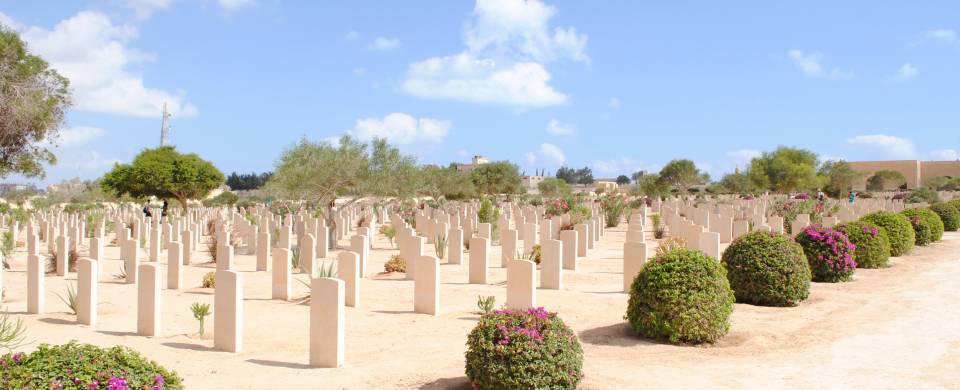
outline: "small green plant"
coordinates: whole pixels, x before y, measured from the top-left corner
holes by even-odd
[[[654,237],[656,239],[663,239],[666,235],[666,230],[665,225],[662,224],[661,215],[659,214],[651,214],[651,220],[653,225]]]
[[[65,296],[55,293],[56,296],[71,310],[71,314],[77,315],[78,311],[77,304],[78,303],[76,289],[72,284],[67,284],[66,292]]]
[[[311,281],[312,279],[327,278],[337,278],[337,272],[335,266],[335,262],[318,262],[314,264],[314,268],[311,273],[311,277],[307,281],[296,279],[299,283],[307,288],[308,292],[301,300],[302,302],[306,302],[311,299],[311,295],[310,291],[312,290]]]
[[[20,346],[24,345],[26,327],[23,323],[22,319],[18,318],[14,321],[7,312],[0,314],[0,348],[11,350]]]
[[[0,356],[0,360],[6,363],[0,375],[0,382],[4,389],[48,389],[59,388],[82,389],[152,389],[180,390],[184,388],[181,377],[174,371],[168,370],[131,349],[121,346],[102,348],[91,345],[71,342],[67,344],[53,346],[46,344],[41,344],[36,351],[28,354],[20,353]]]
[[[2,241],[2,245],[0,245],[0,251],[4,257],[3,261],[3,265],[5,269],[9,269],[8,262],[7,264],[6,258],[11,257],[14,251],[15,245],[13,238],[13,232],[9,231],[3,233]]]
[[[406,273],[406,263],[404,259],[399,255],[393,255],[388,262],[384,263],[384,268],[386,272],[395,272]]]
[[[531,252],[523,254],[520,258],[531,261],[539,265],[541,261],[541,246],[538,244],[533,246]]]
[[[677,249],[681,249],[686,248],[686,242],[683,238],[679,237],[670,237],[660,242],[655,252],[658,257],[665,255],[668,252]]]
[[[299,247],[295,246],[291,249],[291,263],[292,269],[301,269],[302,260],[301,257],[301,251]]]
[[[434,242],[435,252],[438,259],[443,260],[445,257],[447,246],[447,238],[445,233],[441,233],[436,235]]]
[[[492,312],[494,308],[496,300],[494,296],[478,296],[477,305],[478,309],[480,310],[480,314],[488,314]]]
[[[202,283],[202,288],[215,288],[215,273],[213,272],[208,272],[203,276]]]
[[[199,320],[199,335],[202,337],[204,334],[204,325],[205,317],[211,314],[210,305],[206,303],[202,304],[196,302],[192,304],[191,309],[193,315],[195,319]]]
[[[392,225],[382,225],[379,229],[381,234],[383,234],[389,241],[392,248],[394,245],[394,240],[396,236],[397,232],[396,228]]]
[[[127,277],[126,267],[125,263],[121,263],[121,268],[119,273],[114,275],[115,280],[125,280]]]

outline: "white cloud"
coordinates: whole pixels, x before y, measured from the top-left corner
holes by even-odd
[[[892,136],[879,134],[873,135],[861,135],[848,139],[847,143],[852,145],[865,147],[877,150],[892,158],[902,158],[904,159],[913,158],[916,154],[914,145],[912,141],[908,139]]]
[[[611,97],[609,101],[609,105],[611,108],[618,109],[621,107],[621,103],[618,97]]]
[[[951,149],[940,149],[942,150],[937,150],[930,152],[930,156],[935,160],[960,160],[960,154],[957,150]]]
[[[957,34],[955,30],[949,29],[936,29],[932,30],[928,30],[923,33],[923,36],[925,39],[932,40],[944,43],[954,43],[957,39]]]
[[[807,77],[816,78],[841,79],[850,78],[854,76],[853,72],[841,70],[835,67],[828,70],[823,66],[822,54],[818,52],[808,53],[798,49],[793,49],[788,51],[789,57],[794,61],[794,65]]]
[[[405,113],[391,113],[382,119],[376,118],[366,118],[358,120],[354,129],[349,130],[348,133],[362,140],[369,140],[375,137],[386,138],[392,143],[401,144],[408,144],[421,142],[434,143],[442,142],[451,127],[451,122],[429,118],[417,118]]]
[[[82,145],[93,139],[104,136],[107,133],[102,129],[94,127],[84,126],[78,126],[61,130],[58,139],[53,142],[61,147],[66,148]]]
[[[552,119],[548,122],[546,130],[550,133],[556,135],[566,136],[574,134],[575,130],[575,125],[571,124],[562,123],[554,119]]]
[[[368,48],[375,50],[386,51],[397,49],[401,46],[401,41],[397,38],[377,37],[368,44]]]
[[[58,23],[52,30],[34,26],[18,28],[33,52],[46,59],[54,69],[69,79],[77,109],[129,116],[148,117],[160,117],[163,103],[167,102],[170,112],[178,116],[193,116],[197,114],[197,107],[187,101],[183,92],[171,93],[163,90],[144,87],[143,77],[129,67],[134,64],[152,61],[153,56],[126,46],[138,34],[134,27],[126,25],[114,25],[107,16],[96,12],[84,11]]]
[[[549,83],[551,76],[544,64],[561,59],[589,63],[590,59],[585,52],[587,36],[577,33],[574,27],[549,29],[549,21],[557,11],[539,0],[478,0],[464,30],[463,42],[466,50],[458,54],[434,57],[410,64],[405,82],[401,82],[401,89],[408,94],[424,98],[447,99],[484,103],[496,103],[522,107],[559,105],[567,102],[567,96],[553,88]]]
[[[606,175],[623,174],[629,175],[637,171],[646,170],[649,172],[657,171],[651,167],[646,165],[644,162],[627,157],[622,157],[618,159],[602,160],[595,161],[593,164],[593,169],[598,173]]]
[[[234,11],[243,8],[255,5],[257,3],[253,0],[217,0],[220,7],[227,11]]]
[[[548,143],[544,143],[540,145],[539,155],[543,158],[557,166],[562,166],[566,160],[565,154],[558,146]]]
[[[127,0],[125,6],[133,10],[135,17],[140,20],[144,20],[150,17],[155,11],[167,9],[173,0]]]
[[[900,67],[896,74],[892,78],[892,80],[897,81],[906,81],[911,79],[915,77],[919,74],[919,70],[913,66],[909,63],[906,63]]]
[[[498,64],[494,59],[480,59],[468,53],[462,53],[454,56],[436,57],[411,64],[408,70],[407,78],[402,84],[402,89],[412,95],[425,98],[449,99],[480,103],[499,103],[520,106],[547,106],[567,103],[567,96],[557,91],[549,85],[550,75],[542,65],[534,62],[521,62],[512,64],[508,67]]]

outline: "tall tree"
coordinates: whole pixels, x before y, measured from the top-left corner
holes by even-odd
[[[541,195],[553,198],[567,195],[571,193],[571,187],[567,182],[561,179],[553,178],[546,178],[538,183],[537,187]]]
[[[816,154],[808,150],[781,146],[772,152],[765,152],[760,156],[752,160],[748,172],[748,176],[757,187],[783,193],[788,193],[792,191],[814,189],[818,184],[817,171],[818,159]]]
[[[16,32],[0,24],[0,178],[12,173],[16,173],[29,177],[45,177],[43,164],[56,164],[56,157],[47,147],[50,140],[55,140],[64,121],[65,113],[71,102],[68,86],[68,80],[49,67],[43,59],[28,52],[24,43]]]
[[[364,176],[368,167],[368,158],[365,145],[346,135],[339,139],[339,145],[334,146],[324,142],[313,142],[303,138],[296,144],[283,151],[276,164],[274,172],[266,187],[271,192],[283,198],[307,201],[326,211],[332,208],[337,197],[344,195],[358,196],[362,193]]]
[[[631,179],[627,176],[625,175],[619,175],[616,179],[617,184],[621,186],[627,185],[631,183]]]
[[[663,184],[667,185],[680,191],[681,195],[687,193],[690,187],[709,181],[709,176],[698,169],[693,161],[685,159],[680,159],[671,161],[662,168],[659,174],[659,181]]]
[[[206,196],[214,189],[224,183],[224,175],[211,163],[202,159],[197,154],[181,154],[172,146],[164,146],[152,149],[146,149],[136,156],[131,164],[118,164],[104,176],[101,182],[102,187],[117,197],[129,195],[135,198],[154,196],[161,199],[176,198],[186,209],[188,199],[201,199]]]
[[[836,161],[827,161],[823,163],[819,170],[819,174],[823,183],[823,191],[831,196],[837,197],[851,190],[854,184],[863,178],[864,174],[860,172],[853,170],[848,162],[841,160]]]
[[[876,172],[867,179],[867,189],[872,190],[890,190],[898,188],[906,184],[906,177],[901,172],[890,170],[881,170]]]
[[[748,176],[744,173],[734,172],[735,173],[730,173],[723,176],[719,184],[726,192],[741,194],[749,192],[754,189],[754,187]]]
[[[471,178],[476,188],[480,193],[489,195],[496,194],[516,194],[524,191],[518,167],[514,164],[507,161],[498,161],[480,165],[471,171]]]
[[[364,194],[402,199],[410,198],[418,193],[422,184],[421,176],[414,157],[402,154],[398,148],[389,144],[385,138],[375,138],[371,143],[371,148],[367,167],[363,174],[361,182],[363,186],[362,190]]]
[[[634,187],[631,191],[634,195],[644,195],[653,198],[664,198],[670,194],[670,187],[662,182],[657,174],[646,174],[639,177]]]

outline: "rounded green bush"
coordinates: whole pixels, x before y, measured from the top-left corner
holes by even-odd
[[[476,389],[575,389],[582,378],[582,348],[574,332],[554,313],[550,313],[541,307],[524,310],[498,310],[482,316],[478,324],[468,336],[466,358],[466,374]]]
[[[857,268],[883,268],[888,266],[890,247],[885,229],[876,225],[867,222],[859,221],[854,221],[837,225],[835,229],[844,233],[848,238],[856,247],[853,253],[853,257],[856,263]]]
[[[668,251],[646,263],[631,285],[626,318],[634,332],[646,337],[665,339],[674,343],[712,343],[723,337],[729,331],[729,317],[733,310],[734,297],[724,269],[716,260],[699,251],[680,248]]]
[[[893,212],[882,211],[862,216],[861,221],[873,224],[883,228],[886,232],[888,237],[890,248],[890,255],[896,257],[901,256],[909,252],[915,244],[915,232],[910,222],[905,215]]]
[[[912,226],[915,233],[915,244],[923,246],[941,240],[944,230],[944,225],[939,216],[933,211],[928,208],[914,208],[901,211],[902,214],[907,217]]]
[[[810,225],[796,235],[795,240],[802,247],[811,269],[812,278],[813,282],[840,282],[850,280],[857,266],[853,258],[853,253],[856,248],[849,240],[845,234],[837,230],[819,225]]]
[[[6,354],[0,358],[0,388],[7,389],[98,388],[108,388],[108,384],[117,385],[116,388],[150,389],[156,386],[168,390],[184,388],[182,380],[175,371],[169,371],[156,363],[145,358],[132,349],[122,346],[117,346],[110,348],[101,348],[94,345],[71,343],[54,346],[42,343],[35,352],[29,353]]]
[[[960,198],[956,198],[958,199],[953,199],[945,203],[952,206],[959,211],[960,211]]]
[[[944,231],[955,231],[960,230],[960,210],[950,204],[944,203],[940,203],[930,206],[930,210],[936,213],[940,218],[944,226]]]
[[[795,306],[808,297],[811,279],[811,271],[802,248],[788,236],[764,231],[754,231],[738,238],[723,252],[722,259],[731,287],[734,291],[737,302],[768,306]]]

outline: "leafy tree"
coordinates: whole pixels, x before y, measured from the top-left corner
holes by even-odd
[[[957,178],[952,178],[945,176],[941,176],[930,179],[926,182],[925,186],[931,189],[939,191],[957,190],[957,187],[960,182]]]
[[[736,173],[730,173],[723,176],[719,183],[720,187],[727,192],[741,194],[750,192],[755,188],[747,175],[744,173],[734,172]]]
[[[498,161],[480,165],[471,171],[471,176],[473,183],[478,191],[483,194],[516,194],[524,192],[518,166],[508,161]]]
[[[361,182],[363,193],[377,196],[407,199],[419,193],[422,182],[419,168],[417,167],[415,157],[402,154],[397,147],[390,145],[385,138],[375,138],[371,143],[371,151],[369,156],[367,169],[363,173]]]
[[[819,170],[819,174],[824,185],[824,192],[833,197],[837,197],[851,190],[854,184],[864,176],[863,173],[853,170],[848,162],[841,160],[836,161],[828,161],[824,163]]]
[[[630,176],[630,177],[633,182],[637,182],[641,179],[640,178],[647,174],[647,172],[643,170],[635,172]]]
[[[647,174],[640,177],[637,181],[633,191],[634,195],[644,195],[653,198],[664,198],[670,194],[670,188],[659,179],[659,175],[655,174]]]
[[[266,172],[258,174],[252,172],[248,174],[239,174],[234,172],[227,176],[226,183],[233,191],[254,190],[263,186],[269,179],[272,176],[272,172]]]
[[[4,199],[20,208],[22,208],[26,201],[39,194],[36,189],[30,188],[26,188],[24,189],[13,189],[6,191],[3,195]]]
[[[58,135],[58,129],[63,125],[66,110],[72,104],[68,87],[68,80],[49,67],[43,59],[28,52],[26,46],[17,33],[0,24],[0,136],[0,178],[12,173],[16,173],[29,177],[44,177],[43,164],[55,164],[56,159],[53,153],[47,149],[48,141],[55,139]]]
[[[144,198],[152,196],[163,199],[176,198],[185,209],[189,199],[201,199],[224,182],[224,176],[214,165],[195,154],[181,154],[172,146],[163,146],[152,149],[146,149],[136,156],[131,164],[116,164],[113,169],[104,176],[101,182],[102,187],[114,196],[130,195],[135,198]]]
[[[553,198],[565,196],[571,194],[571,187],[566,181],[555,178],[546,178],[536,185],[541,195]]]
[[[696,166],[693,161],[685,159],[671,161],[662,168],[659,174],[659,180],[662,184],[679,190],[681,194],[686,194],[691,186],[705,183],[709,181],[709,175],[700,171]]]
[[[471,179],[471,175],[457,171],[455,167],[440,167],[432,164],[420,167],[420,176],[422,177],[421,192],[423,194],[438,199],[442,197],[449,200],[470,198],[474,196],[476,191],[473,183]]]
[[[342,136],[339,141],[339,145],[334,146],[324,142],[312,142],[303,137],[299,142],[283,151],[277,162],[273,175],[266,185],[268,191],[282,198],[307,201],[312,203],[324,210],[332,209],[337,196],[351,195],[356,196],[362,194],[365,175],[368,165],[368,158],[365,145],[348,136]]]
[[[631,183],[631,179],[625,175],[619,175],[616,179],[616,183],[621,186],[627,185]]]
[[[564,180],[569,184],[579,184],[588,185],[594,182],[592,171],[588,166],[580,169],[574,169],[564,166],[556,171],[556,178]]]
[[[796,190],[803,190],[815,188],[818,184],[818,179],[816,175],[818,162],[817,155],[810,151],[802,149],[780,146],[774,152],[765,152],[759,157],[753,159],[747,174],[753,184],[759,188],[772,190],[777,192],[786,193]]]
[[[876,172],[867,179],[866,187],[870,190],[892,190],[906,185],[906,177],[900,172],[892,170],[881,170]]]
[[[211,207],[218,207],[227,205],[232,206],[236,204],[239,200],[239,196],[229,191],[225,191],[212,198],[203,200],[204,206]]]

